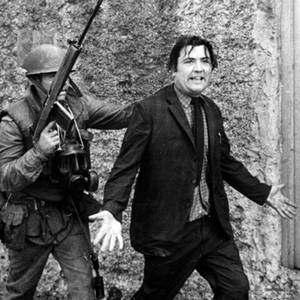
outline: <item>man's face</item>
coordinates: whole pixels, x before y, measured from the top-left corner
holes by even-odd
[[[174,78],[174,82],[177,88],[183,93],[193,97],[195,96],[199,96],[204,89],[209,85],[211,77],[212,70],[211,59],[209,53],[204,45],[196,46],[192,49],[192,46],[189,45],[181,50],[178,58],[177,65],[177,70],[173,72]]]
[[[43,73],[45,74],[41,74],[41,84],[47,91],[47,92],[49,91],[54,78],[56,73]]]

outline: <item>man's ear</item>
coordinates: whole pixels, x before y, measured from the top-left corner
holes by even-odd
[[[171,73],[171,77],[174,78],[177,72],[174,68],[170,71]]]

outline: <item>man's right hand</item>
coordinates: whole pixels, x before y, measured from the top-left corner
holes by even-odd
[[[108,211],[104,210],[89,217],[90,220],[101,220],[102,222],[101,226],[99,230],[96,235],[95,239],[93,241],[94,244],[96,244],[102,240],[102,242],[101,251],[105,251],[107,250],[112,251],[114,248],[116,244],[117,241],[119,245],[119,249],[123,249],[123,240],[121,232],[122,227],[120,222],[116,220],[112,214]]]
[[[57,149],[59,145],[59,136],[57,130],[53,128],[55,128],[55,121],[52,121],[45,127],[41,133],[37,146],[38,150],[43,154],[47,156],[48,156],[54,153]]]

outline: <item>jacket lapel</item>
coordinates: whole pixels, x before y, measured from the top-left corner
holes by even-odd
[[[166,91],[167,95],[167,100],[169,104],[168,108],[171,113],[181,128],[185,133],[195,149],[195,144],[194,139],[191,128],[185,115],[185,113],[178,99],[174,90],[173,85],[169,85]],[[216,121],[215,109],[212,105],[207,97],[202,95],[204,102],[204,107],[205,115],[207,123],[209,143],[209,153],[212,160],[215,147],[215,135],[217,131],[217,125]]]
[[[191,142],[194,148],[195,148],[195,144],[194,139],[191,128],[188,122],[187,118],[183,109],[177,97],[173,88],[173,86],[169,86],[169,89],[167,93],[167,100],[169,104],[168,108],[170,112],[173,116],[179,125],[182,130],[184,131],[188,138]]]

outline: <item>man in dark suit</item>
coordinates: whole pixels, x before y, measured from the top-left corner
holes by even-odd
[[[174,83],[163,88],[150,97],[136,104],[135,109],[125,136],[121,150],[105,187],[104,200],[104,211],[92,216],[91,219],[102,219],[102,225],[95,239],[96,243],[102,240],[102,250],[112,250],[118,241],[120,249],[123,245],[121,234],[121,214],[127,205],[134,179],[138,173],[133,200],[130,234],[132,246],[138,251],[144,254],[145,260],[143,285],[132,299],[166,300],[173,299],[190,274],[196,269],[208,281],[214,293],[214,299],[223,300],[241,300],[248,299],[249,284],[243,270],[238,251],[234,241],[229,218],[228,200],[225,193],[223,180],[250,199],[261,205],[266,203],[273,207],[282,217],[294,217],[296,208],[280,193],[281,186],[267,186],[249,173],[242,163],[231,156],[229,142],[224,131],[221,113],[214,102],[201,93],[209,85],[213,69],[217,67],[217,59],[209,42],[197,36],[183,36],[177,41],[170,54],[169,69],[173,72]]]

